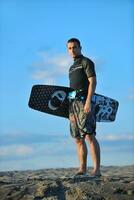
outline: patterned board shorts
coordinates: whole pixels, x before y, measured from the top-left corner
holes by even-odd
[[[91,112],[87,113],[89,114],[84,113],[84,109],[85,101],[83,100],[77,100],[73,99],[75,100],[71,100],[69,104],[69,110],[70,128],[70,132],[72,137],[77,138],[84,138],[86,134],[91,135],[93,134],[96,135],[96,131],[95,133],[96,127],[95,110],[95,108],[93,104],[91,104]]]

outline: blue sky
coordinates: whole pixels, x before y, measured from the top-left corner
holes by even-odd
[[[97,137],[100,142],[102,153],[102,165],[121,165],[134,164],[134,157],[133,153],[134,147],[134,114],[133,110],[134,106],[134,79],[133,58],[132,54],[133,50],[133,13],[134,5],[132,0],[114,0],[110,1],[102,0],[76,0],[58,0],[54,1],[50,0],[1,0],[0,3],[0,44],[0,89],[1,93],[0,104],[0,170],[33,169],[52,167],[78,167],[78,162],[74,142],[69,133],[69,124],[68,120],[38,112],[33,110],[28,107],[28,101],[31,89],[34,84],[51,84],[68,86],[68,71],[69,67],[73,61],[68,55],[66,47],[66,41],[72,37],[76,37],[80,39],[82,46],[82,51],[85,56],[89,57],[95,62],[97,77],[97,85],[96,92],[117,99],[120,104],[115,123],[97,123]],[[88,165],[93,166],[89,154],[88,159]]]

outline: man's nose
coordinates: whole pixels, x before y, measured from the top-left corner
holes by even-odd
[[[74,48],[73,49],[72,47],[71,52],[74,53]]]

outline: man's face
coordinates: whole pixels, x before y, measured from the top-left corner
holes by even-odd
[[[81,55],[81,47],[79,46],[77,42],[69,42],[67,45],[67,47],[68,51],[72,58],[73,57],[74,58],[80,55]]]

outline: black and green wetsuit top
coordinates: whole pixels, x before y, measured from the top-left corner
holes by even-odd
[[[70,67],[69,72],[70,87],[74,90],[81,90],[85,91],[85,94],[87,94],[89,82],[88,79],[90,77],[96,76],[94,63],[89,58],[85,57],[82,55],[79,56],[74,59],[74,62],[72,66]]]

